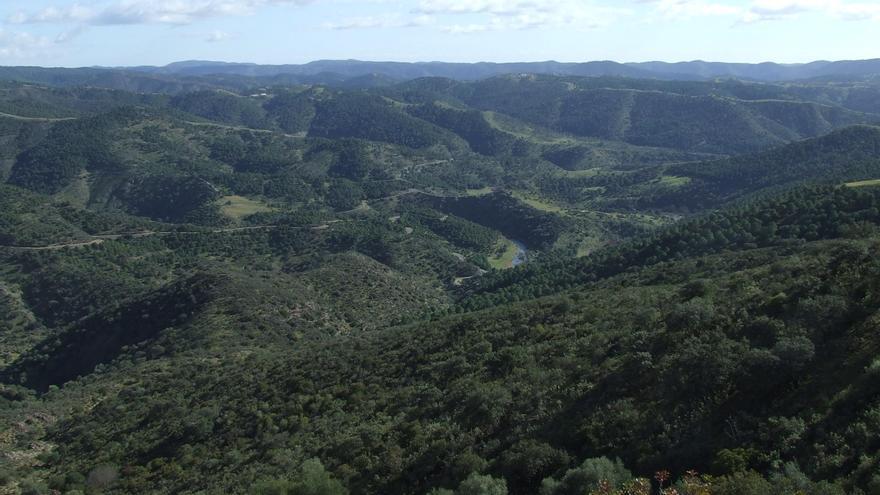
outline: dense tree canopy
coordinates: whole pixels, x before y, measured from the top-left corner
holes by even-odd
[[[880,303],[880,130],[870,124],[872,81],[774,85],[735,81],[677,81],[513,75],[468,82],[431,78],[394,84],[379,75],[358,80],[322,75],[334,88],[295,76],[164,78],[118,74],[118,81],[151,94],[99,89],[107,74],[85,70],[66,75],[95,87],[56,88],[0,82],[0,176],[0,493],[146,493],[578,495],[869,495],[880,492],[880,400],[877,326]]]

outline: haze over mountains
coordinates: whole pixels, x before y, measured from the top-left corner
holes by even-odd
[[[734,79],[759,82],[788,82],[851,81],[872,80],[880,75],[880,59],[848,61],[819,61],[806,64],[744,64],[695,61],[674,63],[661,62],[623,63],[604,61],[577,63],[542,62],[520,63],[455,63],[435,62],[419,63],[377,62],[350,60],[327,60],[298,65],[266,65],[201,61],[176,62],[162,67],[149,66],[108,68],[104,67],[76,68],[0,67],[0,79],[58,86],[75,86],[82,85],[148,92],[170,92],[223,87],[237,89],[258,85],[287,84],[321,84],[346,87],[378,87],[425,77],[441,77],[464,81],[471,81],[509,74],[535,74],[584,77],[619,77],[668,80],[704,81],[718,79]]]
[[[226,74],[256,77],[266,77],[282,75],[314,76],[321,74],[337,74],[347,77],[356,77],[375,74],[398,80],[405,80],[423,77],[443,77],[461,80],[473,80],[506,74],[524,73],[578,76],[619,76],[639,78],[687,79],[699,80],[718,78],[736,78],[759,81],[789,81],[828,77],[872,77],[880,74],[880,59],[851,61],[819,61],[803,64],[779,64],[775,63],[749,64],[695,61],[674,63],[662,62],[622,63],[607,61],[597,61],[581,63],[563,63],[552,61],[524,63],[452,63],[438,62],[408,63],[347,60],[322,60],[300,65],[265,65],[200,61],[177,62],[163,67],[138,67],[133,70],[152,73],[196,76]]]

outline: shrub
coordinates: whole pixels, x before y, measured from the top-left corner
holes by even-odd
[[[492,477],[488,475],[480,475],[475,473],[462,482],[455,495],[507,495],[507,485],[505,480]]]
[[[606,484],[613,488],[624,484],[632,480],[632,474],[626,469],[621,460],[617,459],[613,461],[605,457],[586,459],[579,467],[568,470],[560,481],[552,478],[545,479],[541,488],[541,495],[565,495],[575,493],[587,493],[598,488],[602,484]]]

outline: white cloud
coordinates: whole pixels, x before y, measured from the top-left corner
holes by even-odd
[[[65,6],[49,7],[39,10],[17,12],[6,19],[9,24],[50,24],[64,26],[65,31],[55,38],[56,43],[68,42],[94,26],[145,24],[188,25],[213,18],[254,14],[261,8],[282,5],[304,5],[325,1],[339,4],[333,17],[319,26],[332,30],[428,27],[454,34],[553,28],[589,29],[610,25],[624,18],[633,18],[638,11],[645,20],[666,21],[706,17],[729,18],[733,23],[744,24],[797,17],[809,13],[827,15],[842,20],[880,20],[880,0],[630,0],[626,2],[610,0],[81,0]],[[384,14],[367,11],[365,15],[346,17],[350,6],[362,7],[367,4],[399,11]],[[201,35],[206,41],[217,42],[229,39],[229,34],[216,32]]]
[[[854,4],[842,5],[837,8],[835,14],[839,17],[845,20],[867,20],[880,21],[880,5],[876,4],[860,3],[856,3]]]
[[[56,37],[55,42],[58,43],[65,43],[73,40],[78,37],[86,31],[86,27],[82,25],[79,25],[71,29],[63,32]]]
[[[655,12],[665,19],[672,19],[721,16],[741,16],[745,11],[740,7],[723,3],[712,2],[701,0],[651,0],[648,2],[641,2],[654,4]]]
[[[806,13],[818,13],[844,20],[880,20],[880,3],[855,2],[843,0],[755,0],[744,17],[744,22],[756,22],[770,20],[776,20],[795,16]]]
[[[43,51],[51,45],[50,39],[44,37],[22,32],[14,32],[3,29],[0,29],[0,59],[22,59],[34,56],[34,55]]]
[[[571,27],[581,29],[589,29],[609,24],[621,17],[631,14],[630,10],[582,0],[421,0],[414,12],[420,14],[448,18],[461,16],[468,18],[468,22],[448,22],[440,25],[440,29],[448,33],[459,34],[558,27]]]
[[[362,29],[399,28],[406,28],[426,26],[433,22],[433,18],[428,15],[421,15],[414,17],[409,17],[399,13],[393,13],[384,15],[355,17],[345,18],[337,22],[329,22],[322,25],[326,29],[339,30]]]
[[[75,3],[73,6],[65,8],[51,6],[37,12],[29,14],[22,11],[16,13],[9,17],[9,22],[17,24],[36,23],[57,23],[78,22],[84,20],[93,15],[92,10]]]
[[[255,13],[258,8],[274,5],[306,5],[320,0],[114,0],[85,4],[77,2],[67,7],[57,7],[51,6],[34,12],[18,11],[6,19],[8,24],[52,24],[72,26],[55,37],[55,43],[66,43],[78,37],[91,27],[100,26],[147,24],[186,25],[213,18],[226,16],[249,15]],[[232,34],[216,31],[208,34],[203,38],[208,42],[218,42],[230,39]]]
[[[35,12],[18,12],[9,17],[9,23],[24,24],[51,23],[60,24],[77,23],[96,26],[104,25],[159,24],[186,25],[202,20],[223,16],[252,14],[258,8],[273,4],[284,4],[305,5],[315,0],[119,0],[88,6],[78,3],[66,8],[51,7]]]
[[[428,14],[483,14],[506,15],[515,15],[534,10],[546,10],[555,3],[550,1],[504,0],[422,0],[417,11]]]
[[[741,23],[749,23],[790,18],[809,13],[817,13],[845,20],[880,20],[880,3],[844,0],[754,0],[744,5],[736,5],[739,2],[702,0],[635,0],[639,3],[653,5],[655,13],[665,19],[677,19],[714,16],[719,17],[729,17]]]
[[[237,37],[235,34],[223,31],[218,30],[214,30],[206,35],[204,38],[205,41],[211,43],[216,43],[231,40]]]

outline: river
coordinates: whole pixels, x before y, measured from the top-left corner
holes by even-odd
[[[515,239],[510,239],[515,245],[517,249],[517,252],[512,262],[512,266],[516,267],[527,262],[528,260],[527,248],[525,244],[520,241]]]

